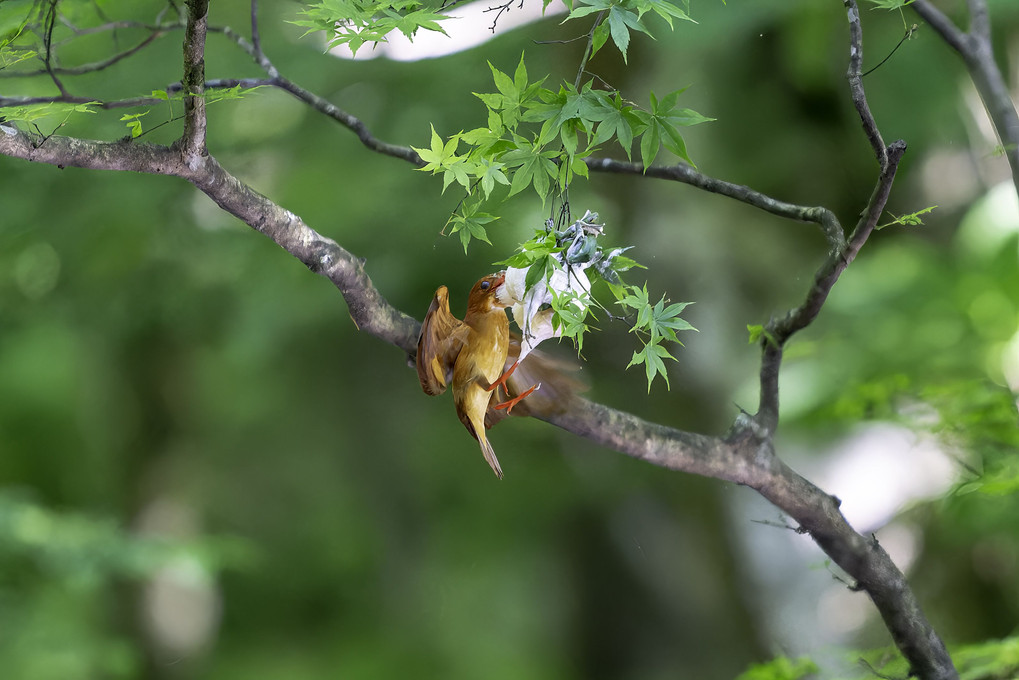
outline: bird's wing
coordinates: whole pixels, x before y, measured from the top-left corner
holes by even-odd
[[[587,386],[574,376],[580,367],[574,362],[556,358],[540,350],[531,350],[505,382],[505,390],[500,387],[499,399],[492,402],[485,415],[485,424],[488,429],[507,416],[506,410],[494,408],[495,403],[515,397],[540,382],[540,387],[513,407],[511,416],[547,416],[564,412],[576,394],[585,390]],[[511,332],[509,353],[506,365],[507,371],[520,355],[522,336]]]
[[[443,393],[451,380],[456,359],[467,339],[470,329],[450,312],[447,286],[440,286],[436,291],[421,328],[416,359],[416,366],[422,388],[428,395],[437,395]]]

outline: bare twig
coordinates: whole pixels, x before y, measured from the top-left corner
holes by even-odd
[[[163,99],[148,96],[104,101],[91,98],[75,96],[53,96],[51,97],[0,97],[0,109],[10,107],[54,103],[64,103],[79,104],[92,103],[97,107],[105,110],[157,105],[164,103]],[[215,79],[206,81],[205,86],[206,93],[211,90],[224,89],[239,87],[244,90],[277,85],[273,80],[264,78],[248,78],[244,79]],[[183,87],[180,82],[167,85],[164,90],[168,94],[172,95],[182,92]]]
[[[627,162],[604,158],[590,158],[584,160],[591,171],[646,176],[685,183],[709,192],[729,197],[777,216],[797,221],[818,224],[832,248],[840,251],[846,246],[842,227],[834,213],[824,207],[811,207],[795,205],[778,200],[745,186],[724,181],[699,172],[688,165],[652,166],[645,171],[640,163]]]
[[[943,40],[961,56],[994,127],[1003,151],[1009,163],[1015,188],[1019,194],[1019,116],[1004,78],[994,59],[993,45],[991,40],[989,11],[985,0],[967,0],[970,19],[970,32],[964,32],[928,0],[915,0],[909,6],[940,35]]]
[[[581,80],[587,64],[593,52],[593,44],[595,32],[603,20],[605,15],[605,10],[597,14],[590,30],[587,35],[587,42],[583,53],[574,84],[574,89],[579,89]]]
[[[902,37],[899,41],[886,56],[877,64],[861,74],[861,77],[865,77],[875,71],[888,61],[898,50],[902,45],[914,35],[918,27],[915,23],[911,27],[907,27]]]
[[[58,47],[64,45],[82,36],[124,29],[143,29],[150,32],[164,32],[172,29],[184,27],[182,22],[175,22],[164,24],[159,21],[152,24],[135,21],[123,20],[119,21],[112,21],[96,26],[84,27],[68,26],[73,35],[55,43]]]
[[[854,105],[861,119],[865,133],[874,151],[880,166],[884,168],[887,164],[886,149],[875,121],[867,103],[862,82],[862,70],[863,56],[861,19],[859,9],[855,0],[844,0],[850,29],[850,56],[847,77],[849,81],[851,94]]]
[[[251,0],[251,7],[250,11],[251,19],[251,39],[253,48],[256,53],[262,55],[263,53],[261,47],[260,34],[258,26],[258,21],[257,17],[258,13],[258,5],[257,0]]]
[[[69,96],[69,94],[56,74],[52,63],[53,57],[53,33],[57,17],[57,0],[50,0],[44,19],[44,72],[48,74],[62,96]]]
[[[497,24],[502,15],[510,10],[514,4],[518,4],[518,9],[522,9],[524,4],[524,0],[508,0],[504,4],[489,7],[482,12],[484,13],[497,12],[489,29],[494,35],[497,25]]]
[[[146,47],[164,34],[161,29],[153,32],[138,44],[119,53],[113,55],[104,60],[74,67],[47,67],[33,71],[8,71],[0,72],[0,77],[5,78],[32,77],[48,74],[52,76],[57,74],[62,75],[80,75],[100,71],[110,67],[124,59],[133,55]],[[172,26],[168,28],[178,28]]]

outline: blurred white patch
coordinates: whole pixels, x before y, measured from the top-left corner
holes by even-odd
[[[328,52],[339,58],[363,60],[384,57],[398,61],[413,61],[444,56],[472,48],[485,42],[504,32],[535,22],[543,18],[564,14],[567,8],[560,0],[554,0],[543,13],[540,3],[519,3],[514,1],[499,15],[494,31],[492,27],[503,5],[489,0],[480,0],[453,8],[447,13],[452,19],[439,23],[448,36],[436,31],[418,30],[412,41],[397,30],[387,36],[387,41],[374,46],[367,44],[359,48],[355,57],[346,45],[339,45]]]
[[[823,591],[817,602],[816,613],[817,620],[829,635],[842,637],[853,633],[863,626],[866,621],[868,612],[873,608],[869,599],[864,593],[851,591],[845,584],[833,581],[831,585]]]
[[[863,427],[831,449],[827,462],[813,479],[821,488],[843,500],[841,510],[855,530],[865,533],[883,526],[899,511],[914,502],[939,496],[949,489],[956,476],[956,464],[932,438],[922,436],[904,427],[880,423]]]
[[[146,584],[141,605],[144,627],[155,648],[168,659],[174,662],[195,658],[210,648],[219,628],[222,607],[220,595],[214,576],[196,556],[182,552],[157,571]],[[177,500],[164,496],[158,497],[147,505],[138,518],[138,531],[142,534],[183,539],[195,536],[199,533],[199,520],[193,508]]]
[[[191,658],[207,649],[218,630],[221,608],[220,598],[211,574],[200,561],[191,556],[182,555],[159,570],[147,585],[144,598],[145,624],[152,639],[165,655],[172,658]]]
[[[907,574],[920,552],[921,534],[920,530],[913,524],[895,520],[878,531],[876,535],[881,545],[901,571]]]
[[[1000,249],[1004,241],[1019,232],[1019,197],[1016,193],[1015,186],[1010,180],[998,184],[989,190],[985,196],[978,200],[962,219],[957,237],[959,244],[967,253],[985,257],[993,255]]]
[[[942,148],[926,156],[921,167],[921,181],[927,201],[938,205],[940,209],[947,210],[966,205],[977,196],[981,188],[979,184],[973,159],[969,152]]]

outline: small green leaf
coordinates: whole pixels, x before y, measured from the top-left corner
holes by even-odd
[[[144,113],[132,114],[124,114],[119,120],[125,123],[128,128],[131,132],[131,137],[136,138],[142,134],[142,125],[139,119],[147,114],[149,112],[142,112]]]
[[[661,145],[660,138],[660,125],[653,121],[645,131],[642,136],[640,145],[643,170],[646,171],[653,163],[657,155]]]
[[[623,57],[625,63],[627,63],[627,51],[630,39],[629,30],[623,17],[627,13],[615,5],[609,12],[607,21],[612,39],[618,49]]]
[[[923,221],[920,216],[931,212],[939,206],[933,205],[913,213],[896,217],[893,213],[891,217],[896,218],[891,222],[881,225],[875,226],[875,230],[880,230],[893,225],[915,226],[924,225]]]
[[[607,40],[610,34],[610,28],[608,23],[603,21],[598,24],[593,33],[591,39],[591,52],[590,56],[593,57],[601,48]]]
[[[911,4],[914,0],[867,0],[876,6],[873,9],[896,10]]]

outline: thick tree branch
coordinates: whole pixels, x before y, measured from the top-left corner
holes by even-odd
[[[187,0],[187,21],[183,46],[183,76],[181,81],[184,93],[185,119],[184,131],[179,143],[181,152],[190,164],[196,164],[199,157],[206,154],[206,126],[205,101],[203,97],[205,85],[204,55],[207,25],[208,0]]]
[[[928,0],[916,0],[909,6],[938,33],[947,44],[961,56],[998,136],[1003,152],[1009,163],[1015,188],[1019,195],[1019,116],[1004,78],[994,59],[990,28],[989,13],[986,0],[968,0],[967,4],[970,17],[970,28],[968,33],[961,30],[945,15]]]
[[[910,664],[910,675],[925,680],[958,680],[958,675],[944,645],[927,620],[905,577],[874,537],[865,538],[851,527],[839,510],[840,501],[822,491],[779,462],[777,473],[756,488],[763,496],[786,512],[804,528],[827,555],[856,581],[856,587],[866,592],[874,603],[899,649]]]

